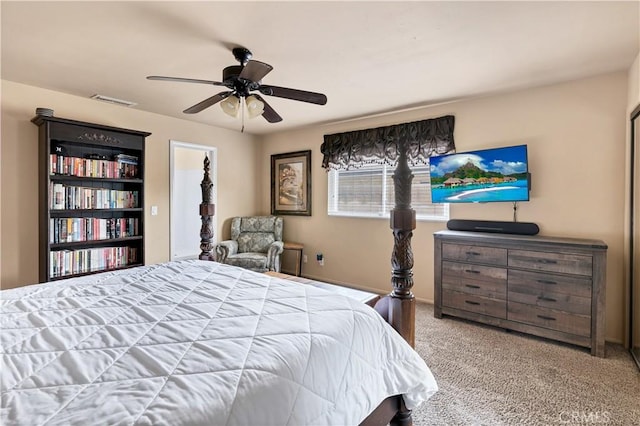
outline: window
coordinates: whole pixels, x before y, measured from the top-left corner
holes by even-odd
[[[328,214],[339,216],[372,217],[388,218],[390,210],[395,206],[393,175],[394,168],[389,165],[367,165],[355,170],[331,170],[328,174]],[[411,168],[414,176],[412,183],[412,207],[416,212],[417,220],[445,221],[449,219],[449,204],[431,204],[429,164]]]

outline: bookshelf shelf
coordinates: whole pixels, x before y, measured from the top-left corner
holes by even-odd
[[[50,210],[50,215],[53,216],[80,215],[87,214],[104,212],[105,213],[128,212],[142,212],[144,208],[137,207],[139,208],[121,208],[99,209],[68,209]]]
[[[118,243],[138,240],[142,240],[144,236],[132,236],[130,237],[124,237],[118,238],[104,239],[85,241],[80,241],[61,243],[51,243],[50,246],[51,249],[68,249],[79,248],[96,247]]]
[[[101,178],[81,177],[77,176],[55,175],[50,175],[50,180],[53,182],[61,181],[59,182],[96,182],[94,181],[103,182],[123,183],[130,184],[144,184],[144,179],[124,178]]]
[[[48,116],[38,115],[31,120],[39,129],[39,277],[42,282],[125,268],[144,264],[144,159],[145,139],[150,133]]]

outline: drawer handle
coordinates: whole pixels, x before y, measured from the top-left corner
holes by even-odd
[[[538,259],[537,261],[538,263],[549,264],[557,264],[557,262],[556,260],[544,259]]]
[[[476,289],[480,289],[480,286],[468,284],[464,285],[469,288]]]
[[[465,300],[465,303],[472,305],[480,305],[480,303],[478,302],[471,301]]]
[[[537,315],[537,317],[538,317],[545,320],[555,321],[556,319],[552,317],[541,315]]]
[[[482,254],[478,252],[468,251],[465,253],[468,255],[477,256]]]
[[[468,270],[468,269],[464,271],[467,273],[480,274],[480,271],[472,270]]]
[[[536,281],[543,284],[557,285],[557,282],[549,280],[540,279]]]
[[[543,301],[553,302],[557,302],[557,300],[556,299],[542,296],[540,296],[539,295],[538,300]]]

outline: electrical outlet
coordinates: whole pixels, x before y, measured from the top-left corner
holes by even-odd
[[[152,216],[156,216],[158,213],[158,206],[153,205],[152,207],[151,205],[151,214]]]
[[[318,263],[320,266],[324,266],[324,257],[322,253],[317,253],[316,255],[316,259]]]
[[[305,255],[307,254],[303,255],[303,263],[307,263],[308,259],[307,255]]]

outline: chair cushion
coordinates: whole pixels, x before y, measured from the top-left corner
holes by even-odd
[[[265,254],[259,253],[241,253],[229,256],[225,261],[226,264],[228,264],[239,267],[259,272],[263,272],[267,271],[267,258]]]
[[[242,232],[237,239],[238,245],[238,252],[242,253],[251,252],[266,253],[269,247],[275,240],[274,234],[270,232]]]

